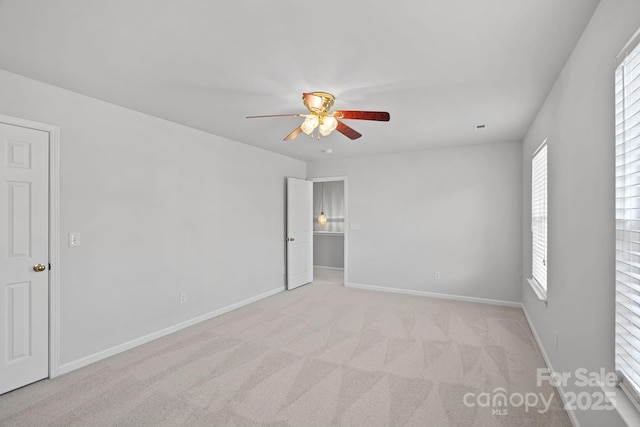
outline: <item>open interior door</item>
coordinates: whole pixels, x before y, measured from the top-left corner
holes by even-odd
[[[290,290],[313,281],[313,228],[312,224],[313,218],[313,182],[292,178],[287,178],[287,289]]]
[[[49,255],[48,180],[49,134],[42,131],[0,123],[0,394],[48,377],[49,347],[49,305]]]

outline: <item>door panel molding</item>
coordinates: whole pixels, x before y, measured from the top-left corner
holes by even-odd
[[[53,378],[59,375],[60,357],[59,347],[60,343],[60,320],[59,265],[60,234],[59,217],[59,154],[60,128],[57,126],[9,116],[0,114],[0,123],[47,132],[49,136],[49,256],[48,262],[50,266],[49,272],[49,378]]]
[[[7,302],[6,318],[7,330],[5,338],[7,342],[6,348],[8,349],[7,362],[10,364],[23,358],[31,356],[31,344],[32,339],[31,332],[31,307],[30,303],[31,299],[32,282],[30,281],[7,284],[5,291],[7,295],[5,299]],[[16,334],[17,330],[22,330],[22,334]]]

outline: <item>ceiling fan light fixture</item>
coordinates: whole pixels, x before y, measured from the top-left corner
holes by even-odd
[[[326,137],[327,136],[331,133],[331,130],[329,129],[324,125],[320,125],[318,128],[319,132],[321,135]]]
[[[333,130],[335,130],[338,124],[338,122],[336,118],[332,116],[325,116],[323,119],[322,123],[318,126],[319,131],[322,136],[326,136],[330,134]]]
[[[301,126],[302,131],[308,135],[312,133],[315,128],[318,127],[319,121],[317,116],[312,114],[308,115],[304,121]]]

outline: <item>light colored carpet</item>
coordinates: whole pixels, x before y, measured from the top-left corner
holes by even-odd
[[[46,380],[0,396],[0,426],[7,426],[322,426],[341,425],[364,426],[571,426],[554,388],[536,386],[536,368],[545,367],[521,309],[350,289],[330,283],[334,277],[274,296],[52,380]],[[491,407],[467,407],[462,403],[465,393],[492,392],[500,386],[508,392],[555,394],[550,411],[540,414],[541,404],[527,411],[522,407],[507,407],[508,415],[493,414]]]

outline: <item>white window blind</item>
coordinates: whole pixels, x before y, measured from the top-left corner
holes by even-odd
[[[621,378],[623,387],[637,403],[640,389],[640,47],[636,46],[617,68],[615,75],[615,103],[616,205],[616,341],[615,358],[616,368]]]
[[[546,292],[547,286],[547,145],[545,141],[534,155],[532,161],[532,272],[533,278],[542,289]]]

